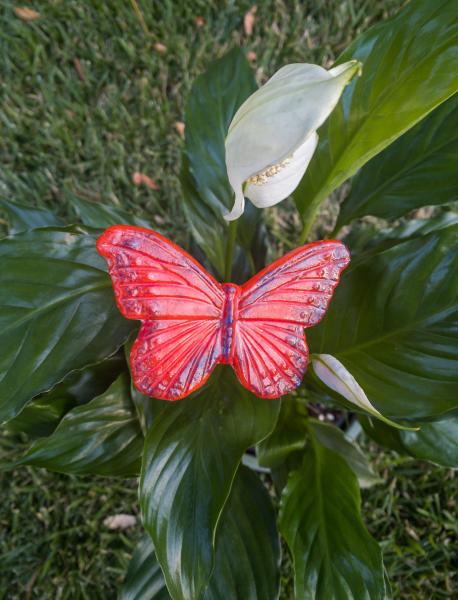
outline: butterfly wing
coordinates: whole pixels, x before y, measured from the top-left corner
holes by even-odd
[[[114,226],[107,229],[97,240],[97,250],[107,261],[118,307],[125,318],[140,320],[142,325],[131,352],[131,366],[134,383],[141,392],[164,400],[177,400],[189,394],[203,385],[221,357],[221,320],[224,303],[224,293],[222,287],[190,255],[158,233],[143,228],[131,226]]]
[[[290,392],[300,384],[308,363],[308,350],[303,329],[318,324],[326,311],[343,269],[348,265],[350,258],[347,248],[339,241],[321,241],[308,244],[289,253],[260,272],[243,286],[239,302],[235,335],[235,345],[232,362],[235,371],[241,383],[263,398],[275,398]]]

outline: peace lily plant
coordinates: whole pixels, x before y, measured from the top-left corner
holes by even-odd
[[[361,35],[329,70],[310,64],[285,65],[260,89],[242,50],[236,48],[210,66],[195,82],[186,108],[186,135],[181,174],[183,216],[192,239],[161,231],[196,255],[215,278],[241,284],[273,260],[304,241],[266,219],[267,209],[292,194],[303,226],[302,238],[340,237],[352,255],[322,322],[305,330],[310,354],[307,373],[295,391],[278,399],[260,399],[238,383],[227,365],[220,365],[200,390],[176,402],[164,402],[139,392],[133,385],[127,357],[138,334],[138,321],[125,319],[119,312],[105,262],[96,250],[96,241],[107,226],[125,224],[152,228],[152,216],[71,197],[73,217],[68,227],[51,211],[0,200],[10,230],[0,241],[0,419],[7,435],[25,438],[29,447],[13,466],[32,465],[70,474],[92,474],[139,478],[139,504],[145,533],[131,560],[120,595],[125,599],[215,600],[220,598],[276,600],[280,593],[281,536],[289,547],[294,567],[294,596],[299,600],[382,600],[391,596],[380,546],[367,531],[361,515],[360,487],[389,484],[373,468],[353,437],[362,428],[374,441],[401,454],[449,467],[458,467],[458,367],[457,363],[458,217],[450,202],[456,199],[456,134],[458,127],[458,57],[452,42],[456,24],[456,3],[451,0],[410,1],[398,15]],[[318,217],[322,204],[336,189],[342,202],[332,237]],[[123,271],[117,291],[131,284],[123,256],[110,264]],[[429,219],[407,218],[415,209],[435,204]],[[332,423],[313,418],[334,411]],[[123,248],[126,254],[138,246],[132,239]],[[326,293],[317,282],[315,294]]]

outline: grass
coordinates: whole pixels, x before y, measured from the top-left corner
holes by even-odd
[[[379,447],[365,443],[378,472],[385,483],[363,492],[363,509],[366,523],[373,536],[380,542],[383,549],[385,564],[390,578],[394,599],[402,598],[408,600],[454,598],[458,597],[458,556],[456,551],[458,542],[458,525],[456,517],[458,490],[458,479],[456,471],[435,467],[425,462],[415,461],[392,452],[381,452]]]
[[[259,2],[252,35],[245,35],[242,18],[253,2],[207,0],[150,2],[139,0],[140,18],[128,0],[117,2],[61,0],[34,1],[31,6],[41,14],[34,22],[21,21],[14,13],[15,3],[5,0],[0,7],[0,128],[0,197],[53,209],[63,216],[70,216],[69,197],[74,196],[135,209],[140,207],[166,230],[178,230],[177,235],[187,235],[177,175],[184,141],[174,125],[184,120],[185,102],[194,79],[217,57],[236,44],[255,54],[251,60],[260,83],[282,65],[299,60],[329,65],[358,33],[397,10],[404,0],[267,0]],[[115,597],[132,549],[141,532],[140,526],[122,532],[110,531],[103,524],[104,517],[122,512],[137,514],[136,482],[87,477],[75,478],[22,467],[1,478],[0,529],[0,599],[47,598],[95,599]],[[456,577],[456,526],[454,514],[457,481],[452,472],[401,459],[392,453],[381,453],[369,447],[387,484],[364,493],[364,510],[369,528],[383,544],[395,598],[438,598],[458,596]],[[286,203],[272,225],[278,234],[296,218]],[[144,172],[159,184],[158,191],[132,185],[133,172]],[[4,456],[15,457],[21,449],[9,438],[1,439]],[[166,46],[165,52],[158,51],[158,42]]]
[[[142,533],[139,521],[136,527],[122,531],[111,531],[102,523],[106,517],[121,513],[138,514],[136,481],[93,477],[72,477],[48,472],[42,469],[23,467],[0,479],[0,492],[3,500],[0,506],[0,600],[46,599],[61,600],[115,598],[125,572],[132,550]],[[453,471],[434,467],[426,463],[402,458],[391,452],[383,452],[363,438],[363,449],[370,454],[384,483],[363,492],[363,511],[366,524],[373,535],[381,544],[395,599],[414,600],[452,598],[458,595],[458,580],[456,502],[458,495],[458,478]],[[20,443],[10,438],[0,437],[0,455],[3,460],[13,460],[22,450]],[[282,600],[292,600],[291,568],[286,557],[282,580]]]
[[[36,21],[24,22],[15,16],[12,2],[6,0],[0,9],[1,70],[0,151],[2,159],[0,178],[0,195],[16,201],[51,207],[64,215],[68,213],[68,195],[131,207],[141,207],[168,226],[184,227],[177,176],[183,141],[173,124],[184,119],[184,107],[192,82],[217,57],[234,45],[240,45],[257,54],[253,66],[260,82],[287,62],[305,61],[329,64],[360,31],[396,10],[403,0],[326,0],[292,1],[268,0],[259,4],[252,36],[245,36],[242,17],[252,2],[224,2],[200,0],[192,2],[138,2],[147,31],[143,28],[129,1],[116,2],[61,0],[36,2],[32,5],[42,15]],[[161,190],[153,191],[132,185],[131,176],[136,171],[144,172],[157,181]],[[163,55],[155,49],[158,42],[167,46]],[[203,26],[197,27],[195,17],[203,18]]]
[[[49,472],[43,469],[21,468],[0,479],[1,496],[3,500],[0,506],[0,600],[52,599],[61,600],[114,598],[123,578],[134,546],[141,533],[140,526],[123,532],[110,530],[102,524],[106,517],[120,513],[137,514],[137,482],[133,480],[122,480],[97,477],[74,477]],[[17,457],[21,450],[19,442],[1,437],[0,455],[5,459]]]

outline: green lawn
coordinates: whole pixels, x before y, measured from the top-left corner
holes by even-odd
[[[111,531],[102,523],[106,517],[122,513],[137,515],[136,481],[84,476],[78,477],[50,473],[42,469],[23,467],[3,476],[0,480],[0,600],[46,599],[114,599],[121,583],[132,549],[143,532],[139,522],[136,527],[122,531]],[[390,575],[395,600],[455,598],[458,590],[456,499],[458,495],[458,477],[451,471],[408,459],[399,458],[394,452],[383,452],[363,439],[363,449],[370,453],[384,482],[379,486],[363,492],[364,518],[371,532],[382,543],[387,571]],[[0,436],[0,460],[14,460],[24,448],[19,441]],[[292,600],[287,557],[286,557],[281,600]]]
[[[154,222],[179,236],[188,236],[182,214],[178,174],[183,141],[174,124],[184,120],[184,106],[193,80],[213,60],[236,43],[257,55],[251,59],[260,83],[287,62],[317,62],[327,66],[359,32],[396,11],[404,0],[267,0],[258,4],[252,36],[244,34],[243,17],[252,2],[139,0],[140,18],[129,0],[43,0],[29,3],[41,16],[30,23],[19,19],[12,10],[17,4],[4,0],[0,8],[0,128],[0,196],[17,202],[49,207],[66,217],[73,213],[68,200],[73,196],[145,210]],[[87,477],[75,478],[23,467],[1,477],[0,530],[0,599],[114,598],[141,527],[113,533],[102,524],[105,517],[119,513],[137,513],[136,483]],[[370,447],[385,483],[363,494],[367,526],[382,543],[396,599],[457,597],[456,530],[454,497],[458,490],[452,472],[400,459],[392,453],[383,454]],[[158,182],[158,191],[132,185],[132,174],[139,170]],[[23,445],[10,438],[2,439],[3,458],[12,460],[20,454]],[[164,54],[156,48],[159,42],[167,47]]]

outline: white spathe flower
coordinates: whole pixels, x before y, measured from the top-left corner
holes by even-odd
[[[226,152],[226,164],[229,181],[236,195],[233,210],[224,217],[228,220],[238,219],[244,211],[245,197],[249,198],[256,207],[263,208],[272,206],[289,196],[298,185],[312,157],[318,142],[317,130],[328,117],[336,105],[345,87],[361,69],[361,63],[353,60],[328,70],[314,64],[291,64],[283,67],[241,105],[231,122],[225,144]]]
[[[315,354],[311,356],[311,360],[314,373],[328,387],[342,396],[349,402],[390,425],[400,429],[415,430],[419,428],[412,428],[401,425],[389,419],[383,415],[372,405],[364,391],[353,376],[340,361],[331,355],[327,354]]]

